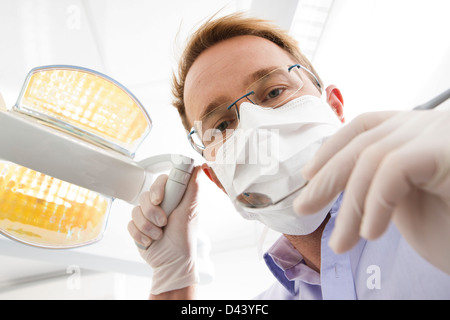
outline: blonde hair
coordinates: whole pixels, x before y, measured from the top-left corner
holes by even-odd
[[[192,65],[202,52],[220,42],[234,37],[248,35],[257,36],[271,41],[288,52],[296,59],[298,63],[309,69],[317,78],[322,86],[322,82],[309,61],[300,51],[297,41],[284,30],[269,21],[256,18],[248,17],[241,13],[235,13],[214,20],[210,19],[199,28],[190,38],[178,64],[178,74],[174,73],[172,81],[173,106],[178,110],[182,123],[186,130],[190,130],[189,124],[186,115],[184,96],[185,81],[188,73]]]

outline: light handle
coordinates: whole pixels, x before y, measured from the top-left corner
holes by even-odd
[[[174,154],[168,154],[164,155],[160,155],[149,158],[139,162],[138,165],[144,168],[146,172],[146,178],[141,193],[150,189],[150,186],[153,182],[152,175],[170,169],[169,176],[165,188],[165,196],[160,206],[168,216],[170,215],[180,202],[184,194],[190,179],[194,167],[194,163],[193,159],[182,155]],[[138,204],[139,194],[138,197],[131,202],[134,204]]]

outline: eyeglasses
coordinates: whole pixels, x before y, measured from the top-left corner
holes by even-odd
[[[246,100],[251,103],[266,108],[277,108],[287,103],[289,99],[295,96],[300,92],[304,85],[304,77],[300,71],[302,69],[311,75],[319,89],[322,90],[320,83],[317,78],[310,70],[299,64],[277,68],[266,74],[249,86],[245,92],[247,93],[235,101],[225,102],[206,114],[201,119],[194,122],[194,126],[188,134],[188,138],[192,147],[203,156],[207,158],[211,155],[215,155],[216,152],[234,132],[238,125],[240,120],[240,113],[239,111],[241,103]],[[234,108],[234,113],[230,110]]]

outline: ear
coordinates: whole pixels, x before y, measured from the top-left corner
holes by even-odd
[[[344,105],[344,101],[342,95],[340,91],[336,86],[332,85],[326,88],[327,99],[327,102],[332,108],[335,112],[339,119],[342,123],[345,123],[344,110],[343,111]]]
[[[214,183],[225,193],[226,193],[225,189],[224,188],[215,174],[212,168],[210,168],[205,162],[201,167],[202,170],[210,180]]]

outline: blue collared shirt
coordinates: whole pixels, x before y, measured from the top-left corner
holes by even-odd
[[[421,257],[410,247],[392,223],[382,237],[374,241],[368,241],[361,239],[355,247],[346,253],[339,255],[335,254],[328,245],[338,211],[343,200],[340,196],[330,212],[330,218],[323,232],[321,243],[321,268],[320,273],[313,270],[306,265],[301,255],[283,235],[264,256],[266,264],[278,281],[269,289],[257,297],[257,299],[325,300],[336,299],[450,299],[450,276],[436,268]]]

